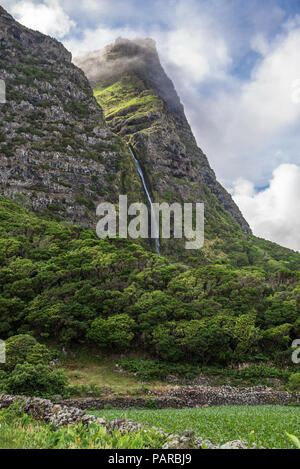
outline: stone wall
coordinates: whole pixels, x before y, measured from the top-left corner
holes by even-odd
[[[185,430],[181,435],[169,433],[160,428],[150,426],[149,424],[136,422],[132,420],[117,419],[107,422],[105,418],[97,418],[92,415],[86,415],[84,410],[71,406],[71,401],[67,401],[69,405],[61,405],[42,398],[34,397],[15,396],[0,394],[0,409],[7,408],[19,402],[22,407],[22,411],[30,415],[35,419],[44,421],[49,424],[53,424],[57,428],[64,425],[76,424],[80,422],[88,426],[91,422],[105,429],[109,433],[116,431],[123,435],[127,433],[141,431],[146,432],[153,431],[163,437],[163,449],[200,449],[204,447],[208,449],[248,449],[248,442],[238,440],[228,442],[221,446],[215,445],[208,440],[204,440],[200,437],[196,437],[193,431]],[[255,443],[251,447],[257,447]]]
[[[146,408],[154,400],[157,408],[172,408],[197,407],[218,405],[288,405],[294,403],[300,403],[300,393],[291,393],[261,386],[249,388],[236,388],[228,386],[218,387],[184,386],[180,387],[171,387],[166,393],[162,394],[149,393],[149,397],[141,398],[123,397],[125,398],[85,398],[58,400],[57,403],[61,405],[74,406],[84,410],[93,409],[102,409],[108,405],[114,408],[119,408],[123,409],[132,408]]]

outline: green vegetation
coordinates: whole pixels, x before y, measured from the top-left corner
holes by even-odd
[[[147,115],[149,118],[151,113],[161,109],[163,105],[162,100],[154,93],[145,89],[143,82],[137,77],[128,75],[121,77],[119,81],[107,87],[101,86],[96,87],[94,91],[94,95],[104,110],[106,119],[110,121],[115,118],[122,116],[122,120],[129,125],[136,125],[140,119]]]
[[[133,373],[141,380],[149,382],[153,382],[153,380],[160,380],[164,381],[169,375],[174,375],[181,379],[192,380],[200,375],[210,378],[213,384],[218,385],[222,385],[227,384],[239,386],[265,385],[272,386],[273,380],[278,380],[284,385],[292,390],[300,390],[298,373],[293,373],[293,366],[288,369],[281,369],[260,363],[250,365],[242,369],[226,367],[205,366],[201,363],[197,364],[183,363],[173,363],[154,360],[145,360],[137,358],[126,358],[118,361],[122,368],[127,371]]]
[[[64,374],[58,370],[53,370],[48,366],[40,364],[36,365],[25,363],[21,365],[17,365],[11,373],[7,373],[0,371],[1,382],[0,387],[0,391],[7,394],[23,395],[28,396],[35,396],[39,397],[50,398],[55,395],[64,395],[67,388],[67,380]]]
[[[35,338],[29,335],[22,334],[24,335],[13,336],[6,340],[6,362],[4,366],[5,370],[12,371],[17,365],[25,363],[36,365],[39,364],[47,364],[49,361],[51,356],[50,353],[45,346],[38,343]]]
[[[29,335],[19,335],[9,338],[6,342],[6,363],[0,366],[0,392],[11,394],[33,396],[50,397],[56,394],[65,394],[67,387],[67,378],[60,370],[52,370],[49,366],[51,355],[50,351],[43,345],[39,344],[34,338]]]
[[[71,349],[67,356],[60,356],[61,364],[61,369],[67,377],[70,384],[68,391],[72,396],[103,396],[107,395],[122,396],[136,396],[140,395],[144,396],[146,389],[142,383],[139,376],[136,376],[132,373],[120,373],[116,365],[120,363],[116,356],[107,357],[94,348],[89,345],[82,349]],[[151,380],[151,384],[147,385],[147,389],[151,389],[157,386],[162,386],[162,382],[155,378]]]
[[[290,390],[295,391],[300,391],[300,373],[293,373],[289,378],[289,382],[288,382]]]
[[[29,416],[13,408],[0,410],[0,449],[155,449],[162,448],[163,442],[163,438],[153,430],[146,433],[138,432],[128,433],[123,436],[117,431],[113,431],[112,434],[106,432],[106,430],[94,424],[90,424],[88,428],[84,425],[80,424],[62,427],[57,430],[51,425],[36,421]]]
[[[229,407],[214,407],[198,409],[165,409],[159,411],[155,410],[104,410],[91,412],[97,416],[105,416],[109,421],[118,418],[127,418],[146,423],[162,428],[168,432],[182,433],[185,429],[194,430],[197,436],[210,440],[215,444],[222,444],[234,440],[249,440],[249,435],[254,431],[253,439],[256,443],[260,443],[264,448],[294,448],[293,443],[285,433],[300,435],[300,407],[265,406],[249,407],[227,406]]]
[[[94,232],[83,228],[40,219],[6,198],[0,198],[0,299],[1,311],[0,334],[3,339],[19,334],[37,335],[43,340],[66,344],[84,343],[99,350],[117,352],[135,350],[146,352],[160,360],[168,362],[221,366],[248,361],[272,361],[281,364],[290,364],[290,348],[292,338],[299,335],[300,272],[283,269],[269,274],[259,269],[238,269],[228,265],[213,265],[195,268],[182,264],[173,264],[166,259],[145,251],[141,246],[128,240],[99,240]]]
[[[104,416],[109,420],[116,418],[130,418],[162,428],[167,432],[181,433],[188,428],[195,431],[196,435],[204,439],[208,439],[215,444],[223,444],[228,441],[240,439],[254,442],[266,448],[273,449],[290,449],[298,447],[300,409],[288,407],[231,407],[215,407],[203,409],[163,410],[131,410],[127,411],[115,410],[105,410],[92,412],[97,416]],[[35,421],[32,417],[22,413],[22,409],[16,405],[0,411],[0,449],[160,449],[166,440],[153,429],[145,433],[140,431],[127,433],[123,436],[117,431],[113,431],[111,435],[102,428],[92,424],[87,427],[81,424],[62,427],[57,430],[52,426],[40,421]]]

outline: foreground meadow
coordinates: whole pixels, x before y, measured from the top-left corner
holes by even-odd
[[[194,409],[178,409],[149,410],[141,409],[119,410],[102,410],[90,412],[97,416],[105,416],[109,421],[116,418],[125,419],[131,419],[160,427],[169,432],[182,433],[185,429],[194,430],[197,436],[210,440],[213,444],[222,444],[231,440],[249,440],[249,437],[266,448],[280,448],[284,449],[293,448],[293,444],[285,433],[300,436],[300,407],[266,406],[227,406],[225,407],[214,407]],[[254,432],[253,436],[249,435]]]
[[[151,430],[147,433],[139,431],[122,435],[117,431],[109,433],[104,429],[92,423],[87,427],[81,423],[61,427],[57,429],[52,425],[48,425],[43,422],[35,420],[27,414],[20,413],[19,409],[9,408],[0,411],[0,449],[161,449],[165,440],[156,432]]]
[[[222,444],[230,440],[247,440],[250,446],[254,442],[263,447],[273,449],[287,449],[295,447],[286,432],[299,437],[300,429],[300,409],[296,407],[280,407],[267,406],[263,407],[219,407],[200,409],[192,409],[140,410],[134,409],[126,411],[116,410],[104,410],[92,412],[98,416],[105,416],[108,421],[117,418],[129,418],[163,428],[168,433],[175,432],[180,434],[187,429],[193,429],[197,435],[216,444]],[[0,449],[161,449],[166,441],[165,437],[161,435],[153,428],[146,432],[139,430],[122,435],[117,431],[107,432],[105,428],[92,423],[88,427],[82,424],[76,424],[58,428],[40,421],[36,421],[28,415],[22,413],[21,409],[17,407],[0,410]]]

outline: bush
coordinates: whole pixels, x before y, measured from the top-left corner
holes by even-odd
[[[217,317],[197,320],[170,322],[160,325],[153,331],[153,342],[160,358],[167,361],[196,360],[205,364],[212,363],[228,363],[232,356],[232,350],[230,347],[232,330],[234,325],[233,318],[222,316],[215,316]]]
[[[293,391],[300,391],[300,373],[295,373],[290,376],[288,384],[290,390]]]
[[[7,382],[8,374],[2,370],[0,370],[0,393],[6,393],[7,391]]]
[[[148,409],[157,409],[159,408],[158,401],[155,399],[150,398],[146,400],[144,404],[144,407]]]
[[[116,346],[120,348],[127,348],[130,343],[134,337],[133,329],[135,325],[134,320],[130,318],[127,314],[119,314],[121,315],[112,316],[107,319],[102,318],[98,318],[93,321],[90,329],[88,332],[87,337],[97,343],[101,347],[105,347]]]
[[[31,364],[25,363],[23,364],[18,364],[12,372],[8,376],[6,380],[6,392],[12,394],[16,394],[30,396],[36,396],[48,398],[56,394],[63,394],[66,390],[68,382],[66,376],[61,371],[57,370],[52,371],[49,367],[41,364],[35,366]]]
[[[26,362],[33,365],[42,364],[47,364],[50,360],[50,353],[46,347],[38,343],[35,338],[31,336],[26,334],[21,335],[13,336],[6,341],[6,360],[5,369],[8,371],[12,371],[18,364],[22,364]]]

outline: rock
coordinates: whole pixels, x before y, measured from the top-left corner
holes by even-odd
[[[53,359],[55,360],[51,360],[49,363],[49,366],[54,369],[55,368],[59,366],[60,366],[61,363],[59,359]]]
[[[127,193],[135,201],[145,202],[145,196],[141,181],[126,146],[122,147],[105,123],[102,110],[94,98],[92,89],[84,73],[71,62],[71,55],[60,42],[50,37],[24,27],[0,6],[0,78],[6,82],[7,88],[6,105],[0,107],[1,134],[5,135],[5,140],[0,142],[0,194],[19,201],[28,209],[46,212],[50,215],[66,219],[76,224],[87,226],[96,229],[96,206],[106,197],[106,201],[117,202],[117,195]],[[25,73],[30,67],[35,76],[34,80]],[[127,174],[125,180],[121,175],[125,167]],[[113,191],[109,176],[114,178]]]
[[[239,224],[244,232],[251,234],[251,230],[231,196],[218,182],[214,172],[211,168],[205,155],[197,146],[195,139],[186,118],[183,107],[173,84],[166,74],[161,65],[154,40],[150,43],[148,39],[129,40],[122,38],[104,49],[75,59],[75,63],[84,71],[94,87],[101,85],[105,87],[115,84],[122,88],[119,96],[114,98],[114,107],[111,107],[111,100],[101,99],[101,104],[109,115],[107,121],[111,129],[122,137],[129,136],[139,161],[147,173],[151,191],[158,193],[158,200],[164,200],[166,190],[173,192],[178,200],[184,201],[188,199],[197,200],[204,200],[208,208],[211,204],[211,200],[205,198],[205,193],[201,189],[204,185],[214,194],[225,211],[230,213]],[[137,98],[144,96],[152,99],[147,110],[137,106],[123,106],[134,94]],[[188,184],[180,184],[179,179],[183,180]],[[119,106],[115,106],[119,98]],[[157,173],[164,177],[156,177]],[[172,248],[175,243],[172,238]]]
[[[52,408],[51,413],[52,411],[52,415],[53,414],[57,413],[62,410],[62,407],[59,405],[54,405]]]
[[[204,447],[208,449],[248,449],[248,445],[247,441],[236,440],[228,442],[219,447],[208,440],[204,440],[199,437],[195,438],[194,432],[190,430],[186,430],[180,435],[172,433],[168,435],[164,430],[157,427],[152,427],[148,424],[144,423],[140,423],[130,419],[116,419],[109,422],[104,417],[98,418],[92,415],[88,415],[82,410],[78,408],[55,404],[49,400],[36,397],[13,396],[1,394],[0,397],[0,409],[9,407],[16,402],[21,402],[23,410],[37,420],[41,420],[54,425],[57,429],[61,426],[79,423],[80,422],[85,425],[95,424],[105,428],[107,432],[111,433],[117,430],[123,435],[130,432],[145,431],[143,432],[153,431],[166,438],[163,449],[201,449]],[[255,442],[251,448],[257,448]]]
[[[246,441],[236,440],[225,443],[219,448],[222,449],[230,450],[234,449],[248,449],[248,445]]]
[[[97,424],[100,425],[104,425],[106,424],[106,420],[103,416],[102,418],[97,418]]]
[[[218,445],[214,445],[210,440],[203,440],[202,445],[203,448],[204,444],[206,448],[209,449],[218,449],[219,447]]]

